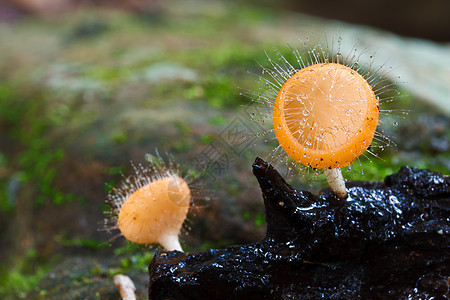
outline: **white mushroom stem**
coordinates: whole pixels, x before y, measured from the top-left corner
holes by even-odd
[[[341,169],[339,168],[336,168],[332,169],[324,169],[324,172],[326,176],[328,183],[330,186],[333,192],[338,198],[343,199],[347,198],[347,191],[345,185],[345,181],[342,175]]]
[[[179,242],[178,235],[174,234],[164,234],[160,236],[158,240],[159,244],[165,248],[165,250],[169,251],[173,251],[176,250],[182,252],[184,252]]]
[[[136,298],[135,293],[136,289],[133,282],[132,281],[128,276],[120,274],[118,274],[114,276],[114,284],[118,287],[120,295],[121,295],[121,299],[128,300],[136,300]]]

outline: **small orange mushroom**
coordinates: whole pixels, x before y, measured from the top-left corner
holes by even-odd
[[[178,240],[178,236],[189,209],[190,198],[190,190],[186,182],[181,178],[177,176],[169,176],[151,182],[143,186],[130,195],[123,204],[118,215],[118,227],[124,237],[130,241],[141,244],[149,244],[158,243],[168,250],[182,250]]]
[[[115,189],[109,196],[110,203],[114,206],[113,210],[115,226],[127,240],[141,244],[159,244],[169,251],[177,250],[183,252],[178,237],[189,210],[191,198],[191,191],[186,181],[180,176],[176,170],[164,166],[159,168],[156,164],[151,163],[149,168],[140,167],[140,170],[135,167],[136,175],[125,180],[121,188]]]

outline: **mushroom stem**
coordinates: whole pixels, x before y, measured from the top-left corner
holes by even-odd
[[[158,241],[161,246],[163,246],[164,249],[168,251],[172,251],[176,250],[182,252],[184,252],[179,242],[178,236],[176,235],[165,234],[165,235],[160,236]]]
[[[134,284],[130,278],[130,277],[120,274],[118,274],[114,276],[114,284],[119,288],[119,292],[121,296],[121,299],[128,300],[136,300],[136,296],[135,293],[136,289]]]
[[[345,181],[342,175],[341,170],[340,168],[335,168],[331,169],[324,169],[324,172],[326,176],[328,184],[329,184],[333,192],[338,198],[343,199],[347,198],[347,193],[345,185]]]

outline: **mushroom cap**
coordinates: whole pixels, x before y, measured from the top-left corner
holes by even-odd
[[[336,63],[319,63],[299,70],[284,83],[277,96],[273,109],[273,122],[275,134],[282,148],[292,159],[304,165],[319,169],[343,167],[349,165],[369,147],[373,139],[378,122],[379,113],[378,100],[372,88],[365,78],[352,68]]]
[[[160,243],[168,236],[178,236],[189,209],[191,194],[187,183],[180,177],[174,175],[167,177],[161,178],[144,185],[128,197],[123,204],[118,215],[118,227],[124,237],[130,241],[143,244]]]

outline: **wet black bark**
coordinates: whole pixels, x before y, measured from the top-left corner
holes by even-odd
[[[149,299],[366,299],[429,298],[446,299],[448,295],[448,283],[450,263],[448,238],[450,209],[450,177],[437,173],[405,166],[396,174],[387,177],[383,183],[371,183],[363,182],[348,188],[349,196],[346,200],[341,200],[330,194],[315,196],[308,192],[295,190],[267,163],[258,157],[252,167],[262,190],[266,210],[267,232],[266,238],[259,243],[240,246],[232,246],[225,249],[210,249],[197,253],[159,252],[149,266],[150,280]]]

